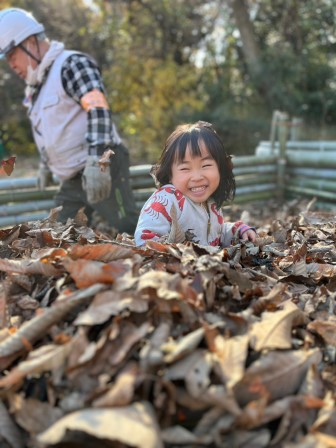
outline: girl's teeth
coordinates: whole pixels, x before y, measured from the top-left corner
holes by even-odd
[[[201,191],[205,189],[205,187],[195,187],[190,189],[192,190],[190,191],[196,192]]]

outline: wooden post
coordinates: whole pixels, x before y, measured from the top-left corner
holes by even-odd
[[[276,137],[277,124],[279,115],[280,114],[282,113],[277,110],[275,110],[274,112],[273,110],[272,118],[270,134],[271,153],[274,154],[274,149]]]
[[[283,202],[285,194],[285,182],[286,160],[286,149],[288,134],[288,114],[284,112],[278,112],[278,117],[277,121],[278,125],[279,147],[279,151],[277,161],[277,169],[278,173],[277,180],[278,191],[277,196],[279,201]]]
[[[291,122],[290,139],[291,141],[295,141],[300,140],[302,132],[302,128],[303,122],[302,118],[297,117],[293,117]]]

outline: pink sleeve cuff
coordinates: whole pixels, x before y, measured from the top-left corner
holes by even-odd
[[[240,238],[244,235],[243,234],[250,230],[253,230],[256,234],[256,229],[254,227],[250,227],[250,226],[244,224],[244,225],[241,226],[239,230],[239,236]]]

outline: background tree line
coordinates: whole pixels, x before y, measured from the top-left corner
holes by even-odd
[[[335,60],[336,42],[335,25],[336,0],[188,0],[18,0],[14,2],[0,0],[1,8],[11,6],[27,8],[45,25],[49,38],[63,41],[67,47],[87,52],[96,58],[103,73],[111,107],[121,132],[131,151],[132,163],[151,163],[156,159],[166,138],[176,124],[200,119],[212,122],[226,142],[229,153],[236,154],[251,154],[260,140],[269,138],[271,117],[274,110],[283,110],[304,120],[303,134],[305,139],[335,139],[336,135],[333,125],[336,117]],[[25,84],[11,73],[3,61],[0,65],[0,127],[4,132],[5,143],[11,153],[20,154],[36,153],[26,113],[21,103]]]

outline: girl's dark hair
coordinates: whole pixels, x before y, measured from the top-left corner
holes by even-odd
[[[223,143],[211,124],[203,121],[199,121],[193,124],[187,124],[179,125],[167,139],[159,160],[158,164],[153,167],[152,173],[157,182],[158,186],[162,186],[171,182],[172,172],[172,166],[175,161],[182,162],[185,156],[187,146],[189,146],[192,156],[201,156],[200,143],[202,141],[217,164],[220,175],[220,182],[218,187],[212,196],[218,208],[222,206],[224,202],[233,200],[235,195],[236,186],[233,172],[233,168],[230,156],[226,153]]]

